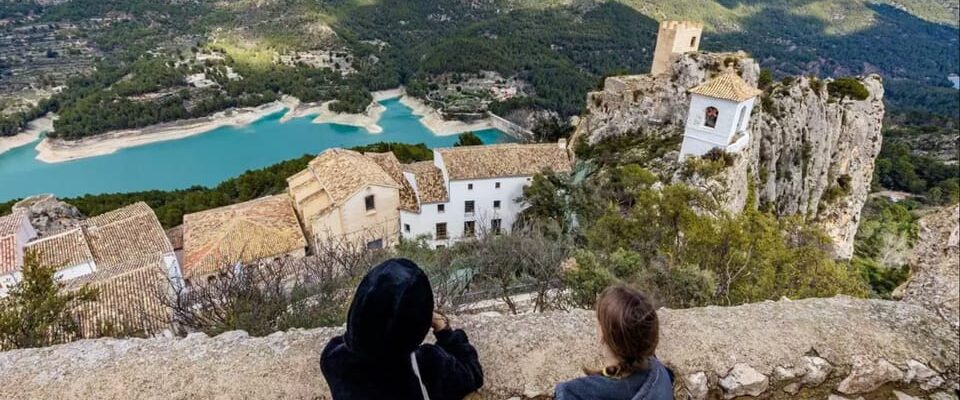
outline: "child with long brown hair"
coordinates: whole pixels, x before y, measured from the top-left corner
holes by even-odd
[[[657,400],[673,398],[672,379],[667,369],[654,355],[659,339],[659,325],[656,310],[642,293],[623,285],[615,285],[604,290],[597,301],[598,335],[604,354],[604,366],[595,370],[586,369],[587,376],[556,385],[555,400]]]

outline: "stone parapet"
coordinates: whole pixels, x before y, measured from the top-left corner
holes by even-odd
[[[891,398],[893,391],[920,397],[951,394],[958,386],[958,340],[949,324],[934,313],[918,305],[899,302],[838,298],[769,302],[733,307],[711,307],[682,310],[661,310],[661,344],[657,355],[677,373],[676,398],[705,399],[749,395],[764,398],[825,398],[831,394],[851,397]],[[238,330],[211,338],[199,333],[186,338],[114,339],[87,340],[48,348],[0,352],[0,399],[72,399],[101,398],[177,399],[259,398],[328,399],[328,389],[319,370],[319,354],[328,339],[342,332],[339,327],[281,332],[255,339]],[[514,316],[484,314],[458,318],[454,324],[464,327],[477,347],[486,372],[486,384],[478,399],[542,398],[551,395],[555,383],[580,376],[582,366],[596,364],[599,354],[592,311],[579,310]]]

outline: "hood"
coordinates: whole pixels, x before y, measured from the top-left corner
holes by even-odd
[[[352,301],[347,320],[347,327],[344,337],[345,343],[351,351],[366,356],[380,356],[407,355],[422,343],[430,327],[434,305],[432,290],[426,274],[412,261],[405,259],[391,259],[379,265],[368,272],[359,285]]]

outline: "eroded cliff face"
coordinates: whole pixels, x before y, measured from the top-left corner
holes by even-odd
[[[750,121],[750,145],[739,154],[734,165],[716,176],[688,181],[696,186],[707,187],[722,186],[727,190],[723,199],[728,210],[738,211],[745,206],[750,182],[757,188],[758,205],[782,215],[802,215],[820,222],[833,241],[838,258],[851,258],[861,210],[869,190],[875,159],[881,147],[881,125],[884,112],[882,83],[878,76],[872,75],[859,79],[871,94],[863,101],[831,98],[827,89],[828,81],[803,77],[771,84],[756,105]],[[643,135],[658,139],[673,138],[669,143],[679,143],[683,132],[690,100],[688,90],[710,79],[728,65],[733,65],[748,84],[757,85],[759,65],[743,53],[691,53],[674,59],[671,72],[655,77],[640,75],[607,78],[603,91],[589,93],[586,115],[581,119],[573,140],[584,140],[591,144],[620,135]],[[678,169],[679,144],[656,163],[660,169]]]
[[[788,84],[780,83],[773,85],[766,97],[767,106],[752,119],[752,130],[755,134],[752,142],[751,163],[754,167],[760,205],[767,204],[780,215],[804,215],[817,219],[835,242],[836,255],[841,258],[850,258],[862,208],[869,192],[875,160],[881,149],[881,129],[884,112],[882,82],[878,76],[872,75],[859,79],[871,94],[863,101],[833,98],[828,93],[827,82],[803,77],[799,78]]]
[[[910,258],[911,274],[910,278],[894,292],[894,296],[906,302],[921,305],[940,316],[953,326],[956,337],[960,338],[960,206],[952,206],[938,209],[923,217],[919,222],[920,229],[919,238]]]

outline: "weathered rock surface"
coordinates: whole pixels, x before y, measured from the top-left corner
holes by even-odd
[[[18,202],[13,207],[14,210],[23,210],[27,212],[31,223],[36,230],[39,237],[45,237],[77,226],[85,217],[76,207],[60,200],[49,194],[43,194],[29,197]]]
[[[743,362],[735,365],[731,371],[723,378],[719,382],[720,387],[724,390],[724,398],[732,398],[740,396],[757,396],[766,391],[769,385],[769,378]]]
[[[801,77],[788,84],[776,83],[765,96],[768,107],[752,117],[751,158],[758,183],[758,198],[761,203],[770,203],[780,215],[806,215],[816,217],[834,241],[837,257],[848,258],[852,256],[854,239],[859,223],[860,213],[869,192],[875,161],[881,147],[881,129],[884,112],[882,83],[879,76],[873,75],[859,79],[871,94],[863,101],[833,98],[827,92],[828,82]]]
[[[954,327],[955,335],[960,335],[960,207],[953,206],[940,209],[922,218],[919,222],[920,230],[919,239],[913,250],[913,256],[910,261],[911,275],[907,282],[897,289],[894,295],[906,302],[922,305],[944,318]]]
[[[911,359],[930,366],[944,382],[937,391],[952,390],[958,383],[958,343],[951,327],[933,312],[911,303],[841,298],[770,302],[734,307],[712,307],[683,310],[662,310],[661,345],[657,353],[677,374],[676,391],[678,398],[718,398],[726,394],[718,384],[734,370],[747,367],[757,373],[739,381],[755,389],[757,379],[769,381],[760,398],[824,398],[861,363],[881,360],[905,372]],[[319,354],[327,340],[342,331],[338,328],[284,331],[257,339],[240,332],[230,332],[211,338],[196,333],[187,338],[111,339],[87,340],[48,348],[19,350],[0,353],[0,399],[126,399],[329,398],[319,367]],[[454,322],[465,328],[478,349],[486,371],[486,384],[481,399],[504,399],[550,395],[556,382],[580,376],[582,366],[598,362],[593,312],[582,310],[513,316],[472,315]],[[834,367],[819,386],[805,386],[793,396],[781,390],[785,385],[805,379],[807,358],[814,353]],[[892,398],[892,389],[914,396],[924,393],[915,383],[899,381],[887,383],[869,394],[871,398]],[[797,369],[794,378],[778,378],[773,372],[780,367]],[[870,378],[861,371],[857,379]]]
[[[872,75],[860,79],[871,95],[863,101],[831,98],[827,90],[828,81],[813,80],[803,77],[787,82],[774,82],[757,104],[751,117],[749,147],[742,152],[736,164],[715,179],[728,188],[724,198],[728,209],[738,211],[746,204],[748,182],[754,181],[760,205],[766,204],[780,215],[803,215],[820,221],[835,243],[835,254],[842,259],[851,257],[861,210],[869,190],[875,159],[881,147],[881,124],[884,112],[882,83],[878,76]],[[670,72],[656,77],[642,75],[608,78],[602,91],[589,93],[587,101],[587,112],[578,125],[574,139],[595,143],[607,138],[622,135],[642,135],[661,141],[653,143],[675,143],[678,151],[686,120],[690,98],[686,91],[710,79],[729,63],[733,63],[746,82],[756,86],[759,73],[759,65],[744,53],[691,53],[675,59]],[[662,164],[676,163],[676,152],[669,152]],[[694,186],[711,187],[707,184],[694,182]]]

